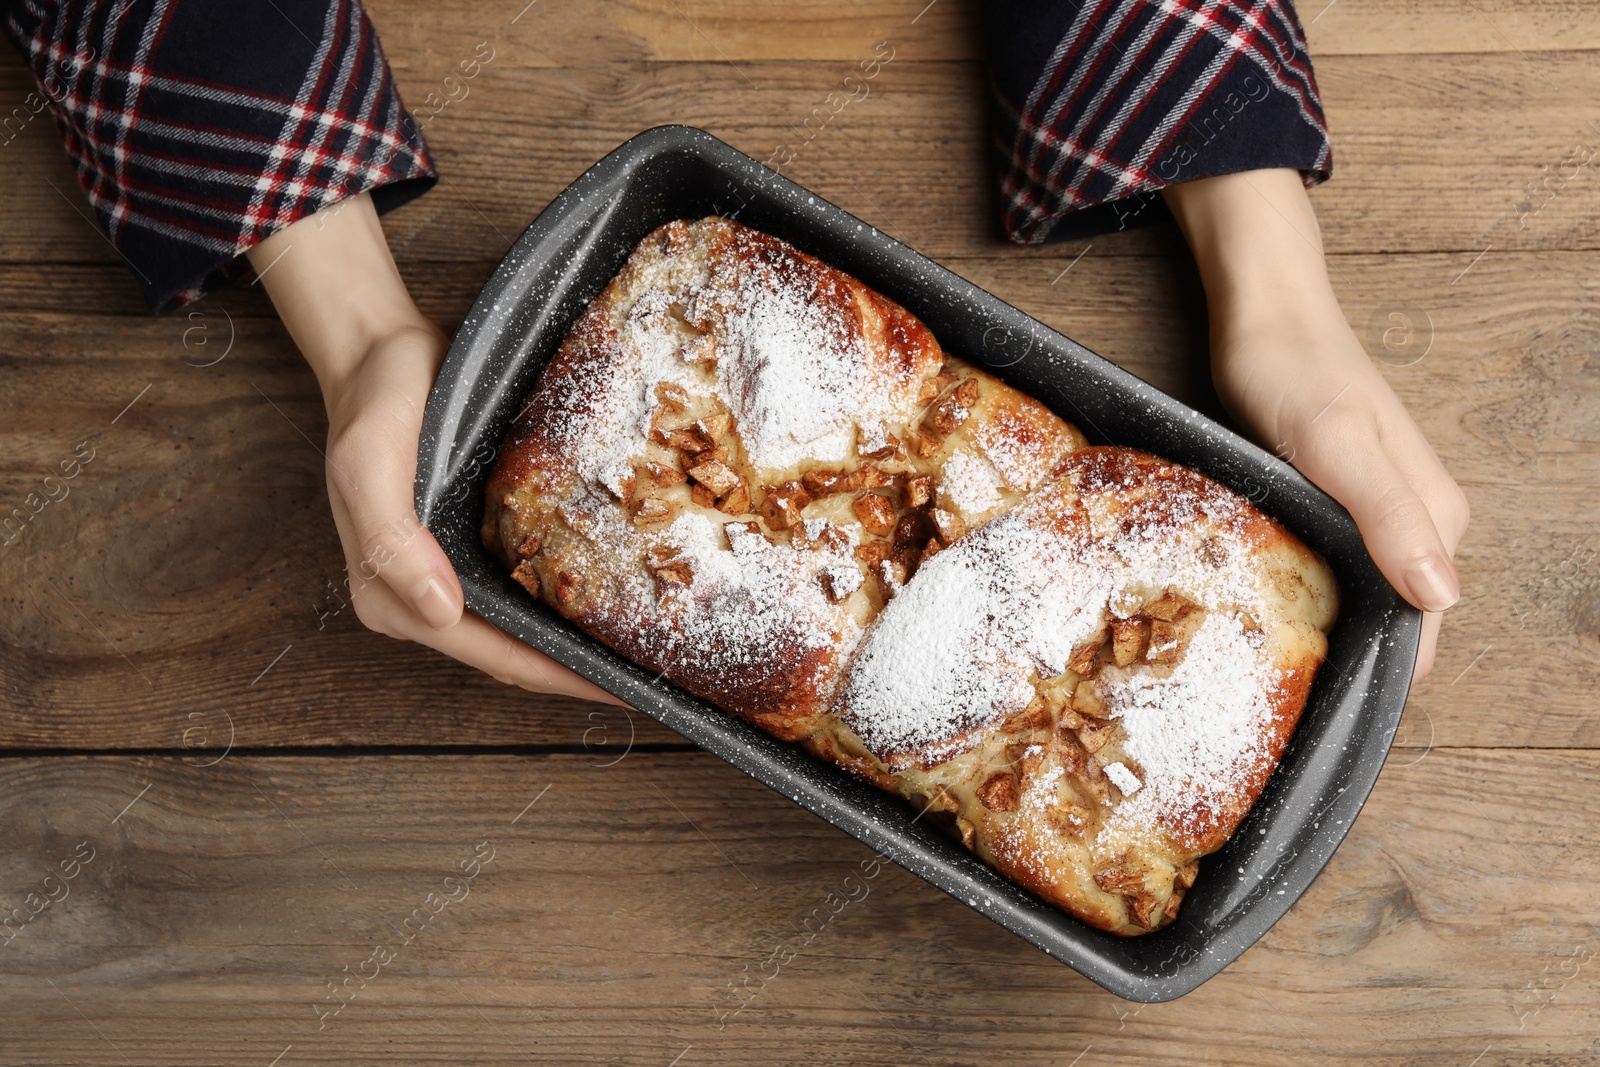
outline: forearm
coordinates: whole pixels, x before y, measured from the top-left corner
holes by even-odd
[[[413,303],[391,254],[370,198],[362,193],[331,206],[280,231],[250,249],[248,255],[288,331],[316,375],[331,409],[355,369],[374,347],[409,331],[437,332]]]
[[[1325,315],[1341,316],[1328,276],[1318,224],[1299,173],[1289,168],[1231,174],[1178,184],[1163,190],[1163,197],[1193,250],[1206,292],[1214,332],[1243,330],[1266,324],[1281,326],[1287,319],[1313,320]]]
[[[1239,173],[1180,184],[1163,193],[1191,247],[1206,291],[1210,321],[1212,376],[1224,405],[1264,446],[1291,457],[1311,419],[1348,385],[1358,381],[1372,389],[1385,388],[1344,318],[1330,282],[1315,214],[1296,170],[1278,169]]]
[[[1389,581],[1412,603],[1432,613],[1451,607],[1461,590],[1450,558],[1466,529],[1469,510],[1464,497],[1350,329],[1331,288],[1316,220],[1297,172],[1264,169],[1175,185],[1163,193],[1194,253],[1206,290],[1211,320],[1212,375],[1220,398],[1245,428],[1344,505],[1357,522],[1375,561]],[[1417,667],[1419,677],[1430,669],[1439,622],[1436,614],[1425,620]]]

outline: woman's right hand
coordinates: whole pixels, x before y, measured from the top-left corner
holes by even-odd
[[[448,343],[443,334],[416,309],[395,267],[370,199],[364,194],[331,206],[276,233],[248,251],[284,322],[319,379],[329,417],[326,470],[331,508],[346,557],[355,611],[365,626],[390,636],[421,643],[523,689],[619,704],[618,699],[466,610],[460,585],[446,554],[419,520],[414,507],[414,480],[424,409]]]
[[[1374,562],[1402,597],[1425,612],[1413,681],[1426,677],[1432,667],[1443,613],[1461,596],[1453,556],[1469,524],[1468,501],[1350,329],[1329,280],[1318,224],[1299,174],[1288,168],[1209,177],[1169,187],[1163,194],[1193,250],[1206,290],[1210,317],[1213,378],[1220,398],[1244,428],[1342,504],[1356,521]]]
[[[1320,315],[1311,307],[1286,308],[1281,315],[1239,324],[1217,324],[1213,330],[1213,374],[1222,402],[1248,430],[1342,504],[1356,521],[1374,562],[1402,597],[1425,612],[1413,681],[1421,681],[1432,669],[1443,612],[1457,602],[1461,588],[1452,558],[1469,524],[1470,511],[1465,497],[1336,308]]]

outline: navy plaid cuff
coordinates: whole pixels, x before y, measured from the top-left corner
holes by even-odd
[[[1154,192],[1171,184],[1219,174],[1275,167],[1297,167],[1311,184],[1331,174],[1331,146],[1302,30],[1287,0],[1086,0],[1074,6],[1033,2],[990,4],[984,14],[993,74],[1003,219],[1010,239],[1027,244],[1114,230],[1150,221],[1164,212]]]
[[[234,4],[221,0],[139,0],[126,6],[91,0],[24,0],[10,7],[5,32],[28,60],[42,94],[49,101],[77,175],[106,235],[136,273],[151,310],[160,312],[193,300],[245,267],[239,254],[279,229],[351,195],[370,190],[380,210],[391,208],[429,188],[437,176],[425,144],[401,103],[372,25],[355,0],[277,0],[270,4]]]

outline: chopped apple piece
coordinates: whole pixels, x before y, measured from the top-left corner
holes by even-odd
[[[905,503],[908,508],[921,508],[932,502],[934,494],[934,482],[931,475],[925,475],[907,480],[905,487]]]
[[[645,464],[646,475],[658,486],[663,487],[684,483],[687,479],[687,475],[675,468],[658,462],[650,461]]]
[[[1079,683],[1074,692],[1070,705],[1071,709],[1081,714],[1094,718],[1108,718],[1109,711],[1091,683],[1086,680]]]
[[[682,385],[672,382],[661,382],[656,387],[654,393],[657,400],[664,407],[675,412],[681,412],[688,405],[689,395]]]
[[[1008,812],[1016,808],[1018,800],[1017,783],[1014,775],[1007,771],[1001,771],[991,775],[976,791],[980,802],[991,811]]]
[[[887,534],[895,527],[894,509],[888,498],[879,493],[865,493],[852,502],[852,510],[865,529],[874,534]]]
[[[1176,624],[1159,619],[1152,619],[1151,630],[1146,658],[1152,663],[1170,665],[1177,663],[1181,655]]]
[[[1067,668],[1077,674],[1085,677],[1093,675],[1096,670],[1096,659],[1099,652],[1104,643],[1104,639],[1096,639],[1085,643],[1074,649],[1067,663]]]
[[[722,512],[735,515],[748,513],[751,509],[751,503],[748,489],[742,479],[716,502],[715,507]]]
[[[810,495],[799,481],[791,480],[774,487],[766,487],[766,498],[762,501],[760,513],[773,529],[787,530],[802,521],[801,511],[812,501]]]
[[[1191,888],[1196,880],[1198,872],[1198,860],[1192,860],[1177,869],[1174,878],[1174,884],[1183,889]]]
[[[960,537],[966,532],[965,522],[959,516],[952,512],[936,507],[930,509],[929,515],[942,542],[947,546]]]
[[[636,501],[632,507],[632,515],[635,523],[643,525],[668,520],[672,515],[672,509],[668,502],[658,497],[645,497]]]
[[[1100,751],[1108,742],[1116,727],[1113,722],[1104,721],[1088,723],[1075,733],[1079,742],[1091,755]]]
[[[1126,666],[1137,660],[1144,651],[1145,639],[1144,623],[1139,618],[1125,619],[1112,618],[1111,623],[1113,642],[1113,658],[1117,666]]]
[[[724,462],[714,460],[707,462],[698,462],[687,471],[688,477],[707,488],[716,496],[723,496],[740,483],[740,475]]]

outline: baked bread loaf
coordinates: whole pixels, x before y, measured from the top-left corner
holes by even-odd
[[[1249,502],[1194,471],[1127,449],[1093,447],[1042,404],[945,352],[918,319],[869,288],[773,237],[721,218],[671,223],[649,235],[568,333],[506,437],[488,482],[483,538],[523,586],[593,637],[723,709],[907,798],[1001,872],[1101,929],[1136,935],[1171,922],[1203,856],[1220,848],[1260,794],[1303,709],[1336,610],[1337,590],[1323,561]]]

